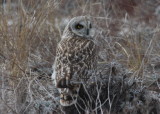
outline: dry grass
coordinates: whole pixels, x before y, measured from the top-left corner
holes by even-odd
[[[137,2],[136,0],[131,1],[121,0],[107,0],[100,1],[96,0],[90,1],[83,0],[79,1],[65,0],[14,0],[7,0],[6,4],[0,3],[0,77],[0,86],[1,89],[0,94],[0,112],[6,114],[11,113],[12,114],[32,113],[36,114],[43,113],[56,113],[61,111],[55,106],[59,106],[55,99],[55,93],[50,77],[55,56],[55,51],[57,43],[60,39],[61,33],[65,25],[65,21],[75,16],[84,15],[88,15],[93,17],[95,26],[97,29],[97,43],[100,49],[99,56],[99,63],[105,63],[118,62],[125,66],[125,68],[132,72],[131,78],[134,78],[142,80],[142,85],[147,86],[148,88],[159,92],[160,86],[159,78],[160,72],[160,27],[158,23],[160,22],[160,10],[158,10],[158,5],[160,8],[160,2],[157,0],[149,1],[141,0],[141,2]]]

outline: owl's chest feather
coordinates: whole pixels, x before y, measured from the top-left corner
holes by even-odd
[[[95,50],[95,46],[93,42],[88,40],[83,39],[79,39],[74,38],[70,39],[69,39],[61,41],[58,46],[57,53],[58,55],[57,56],[65,58],[65,57],[68,58],[69,61],[73,61],[76,59],[82,60],[80,59],[84,58],[82,59],[86,58],[87,59],[90,55],[91,57],[94,50]]]
[[[88,47],[91,46],[89,45],[93,43],[93,42],[86,39],[80,38],[82,39],[75,38],[72,38],[68,39],[61,41],[59,45],[62,47],[62,50],[69,51],[74,51],[83,50]]]
[[[81,78],[80,74],[85,75],[85,77],[88,73],[88,71],[94,67],[95,57],[95,46],[93,42],[86,40],[80,39],[68,39],[70,40],[65,40],[60,42],[57,49],[57,62],[56,60],[57,68],[57,74],[62,76],[74,77],[74,75],[79,75]]]

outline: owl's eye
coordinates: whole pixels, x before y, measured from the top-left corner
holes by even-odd
[[[80,29],[84,28],[84,26],[80,24],[77,24],[76,27],[76,29]]]

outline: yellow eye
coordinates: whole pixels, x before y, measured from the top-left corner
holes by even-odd
[[[84,26],[80,24],[77,24],[76,27],[76,29],[82,29]]]

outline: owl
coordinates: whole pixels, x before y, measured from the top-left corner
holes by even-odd
[[[69,22],[65,28],[63,32],[61,40],[58,45],[56,51],[56,56],[54,66],[54,70],[52,76],[53,81],[54,79],[54,83],[60,94],[60,104],[63,106],[70,106],[76,103],[78,95],[78,94],[81,84],[87,82],[87,81],[92,75],[92,74],[96,68],[96,60],[97,56],[96,51],[96,44],[93,42],[95,41],[94,36],[95,30],[92,26],[91,20],[89,17],[85,16],[80,16],[72,19]]]

